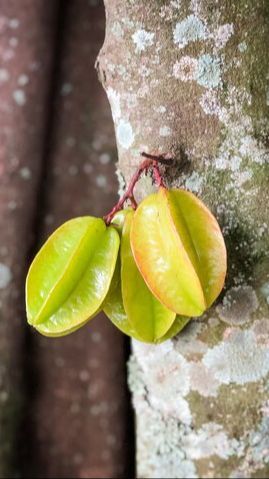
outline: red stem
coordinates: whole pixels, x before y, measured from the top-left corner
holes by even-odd
[[[165,164],[171,164],[173,158],[167,158],[162,155],[152,155],[144,152],[140,155],[146,158],[140,165],[132,177],[127,189],[123,196],[122,196],[118,202],[106,216],[104,216],[104,220],[107,225],[110,224],[115,214],[123,208],[125,201],[129,200],[133,209],[137,209],[137,203],[134,196],[134,188],[136,184],[145,170],[146,174],[151,166],[153,170],[154,181],[158,187],[166,187],[164,183],[163,178],[159,169],[158,162]]]

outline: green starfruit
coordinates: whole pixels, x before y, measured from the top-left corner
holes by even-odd
[[[190,317],[180,316],[177,315],[174,322],[170,328],[165,335],[160,338],[156,343],[160,344],[161,343],[176,336],[179,332],[183,330],[188,323],[189,323],[191,319]]]
[[[79,217],[66,222],[51,235],[34,259],[30,267],[26,281],[26,307],[28,323],[35,327],[42,334],[48,336],[63,336],[76,330],[97,314],[107,294],[115,268],[120,242],[118,232],[111,226],[107,227],[102,219],[91,217]]]
[[[125,334],[133,338],[142,342],[146,341],[140,336],[139,336],[128,318],[124,308],[121,287],[121,273],[120,258],[118,258],[110,290],[104,302],[103,309],[106,315],[117,328]],[[166,340],[173,338],[176,335],[185,327],[190,320],[190,317],[176,316],[175,320],[167,332],[161,337],[154,342],[159,344]]]
[[[183,190],[168,190],[161,187],[158,192],[149,196],[142,201],[134,215],[131,230],[131,246],[136,263],[145,281],[152,292],[161,303],[179,315],[190,316],[199,316],[212,304],[219,294],[223,286],[226,272],[226,249],[222,234],[215,218],[203,203],[190,192]]]
[[[122,296],[121,285],[121,265],[120,256],[119,254],[117,261],[114,273],[109,291],[106,297],[103,305],[103,309],[106,315],[117,328],[125,334],[134,338],[142,341],[142,339],[137,335],[128,318],[124,308]],[[127,210],[122,210],[116,213],[111,223],[117,230],[120,236],[122,235],[122,231],[124,222],[126,216],[130,210],[126,209]]]
[[[134,212],[130,211],[126,217],[124,222],[121,241],[121,282],[123,302],[125,311],[130,322],[139,337],[148,342],[154,342],[163,336],[169,330],[175,319],[175,313],[167,308],[155,298],[145,283],[137,267],[133,257],[130,241],[130,230],[133,218]]]
[[[119,330],[125,334],[138,340],[143,341],[137,334],[129,320],[125,311],[123,303],[121,287],[121,267],[120,258],[118,258],[111,285],[109,292],[104,302],[103,307],[104,312],[111,321]]]
[[[112,223],[119,225],[122,231],[123,228],[121,246],[121,255],[118,259],[110,289],[103,306],[104,312],[119,329],[126,334],[138,340],[146,342],[154,342],[159,343],[176,335],[188,322],[189,318],[178,317],[162,305],[151,293],[140,274],[135,263],[131,252],[129,235],[133,214],[132,210],[125,210],[116,214]]]

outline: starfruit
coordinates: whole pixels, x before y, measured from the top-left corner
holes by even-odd
[[[42,334],[48,336],[62,336],[70,333],[79,328],[91,318],[97,314],[108,292],[115,268],[120,242],[118,232],[111,226],[107,227],[102,219],[91,217],[79,217],[66,222],[51,235],[34,259],[30,267],[26,281],[26,307],[28,323],[35,327]]]
[[[125,334],[138,340],[143,341],[143,339],[137,334],[129,320],[125,311],[123,303],[121,287],[121,267],[120,258],[118,258],[111,285],[110,289],[106,298],[103,305],[103,309],[106,315],[111,321],[119,330]]]
[[[187,321],[183,317],[177,322],[175,313],[169,310],[156,299],[146,285],[136,265],[132,254],[130,242],[130,228],[134,213],[125,209],[125,212],[120,212],[120,218],[116,215],[113,220],[113,223],[121,223],[122,231],[120,260],[116,267],[110,291],[106,299],[103,307],[106,314],[117,327],[126,334],[135,338],[141,341],[150,342],[160,342],[176,334],[179,330],[183,328]]]
[[[123,303],[121,287],[121,265],[120,254],[117,260],[115,269],[108,294],[107,295],[103,304],[103,309],[106,315],[117,328],[122,332],[127,335],[139,340],[142,340],[136,333],[129,320],[125,311]],[[124,222],[126,216],[130,210],[126,209],[118,212],[114,216],[111,224],[116,228],[120,236],[122,235],[122,230]]]
[[[142,342],[146,341],[141,335],[140,337],[128,318],[124,308],[121,287],[121,271],[120,256],[118,258],[111,285],[110,290],[105,300],[103,307],[104,312],[114,325],[123,333],[133,338]],[[160,343],[173,337],[179,333],[186,325],[190,321],[190,317],[176,316],[175,320],[165,335],[154,341],[156,343]],[[145,321],[145,317],[140,319]]]
[[[171,310],[180,315],[189,316],[200,316],[215,301],[223,287],[226,271],[226,250],[224,240],[217,221],[205,205],[193,194],[184,190],[171,190],[161,187],[158,191],[143,200],[134,214],[131,230],[131,246],[136,263],[145,281],[152,292],[161,303]]]
[[[182,316],[177,315],[175,319],[175,320],[170,328],[167,332],[165,332],[167,333],[155,342],[159,344],[174,337],[175,336],[184,329],[191,319],[190,317]]]

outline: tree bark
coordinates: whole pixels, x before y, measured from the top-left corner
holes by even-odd
[[[105,41],[97,62],[99,74],[110,101],[115,127],[119,157],[118,169],[122,188],[140,161],[140,151],[168,153],[176,158],[175,167],[166,170],[165,179],[170,186],[187,188],[201,197],[216,215],[224,233],[228,251],[228,273],[225,290],[220,299],[203,317],[195,320],[176,338],[156,347],[133,341],[133,353],[129,365],[129,378],[137,420],[137,460],[139,477],[267,477],[269,470],[269,407],[266,380],[269,368],[269,340],[268,220],[268,71],[269,14],[267,1],[190,0],[160,2],[156,0],[106,0],[107,21]],[[139,199],[152,191],[150,179],[143,179],[137,192]]]

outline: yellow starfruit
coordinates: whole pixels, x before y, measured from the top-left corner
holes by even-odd
[[[161,303],[179,315],[190,316],[200,316],[215,301],[223,287],[227,267],[226,250],[222,234],[216,219],[204,204],[193,194],[184,190],[171,190],[161,187],[158,192],[149,196],[142,201],[134,215],[130,232],[132,250],[137,265],[145,281],[152,292]]]
[[[134,213],[131,211],[126,217],[123,228],[121,243],[121,274],[122,294],[124,307],[130,322],[139,336],[145,341],[154,342],[164,335],[170,328],[175,319],[175,313],[162,304],[153,295],[145,283],[138,269],[133,257],[130,241],[130,231]]]
[[[126,334],[138,340],[146,342],[161,342],[172,337],[180,331],[188,321],[188,318],[180,318],[163,306],[152,294],[145,283],[139,272],[132,256],[129,236],[131,223],[133,216],[133,212],[129,210],[125,210],[116,214],[112,223],[120,225],[123,229],[121,245],[121,254],[118,260],[109,292],[104,303],[103,308],[106,314],[117,327]]]

